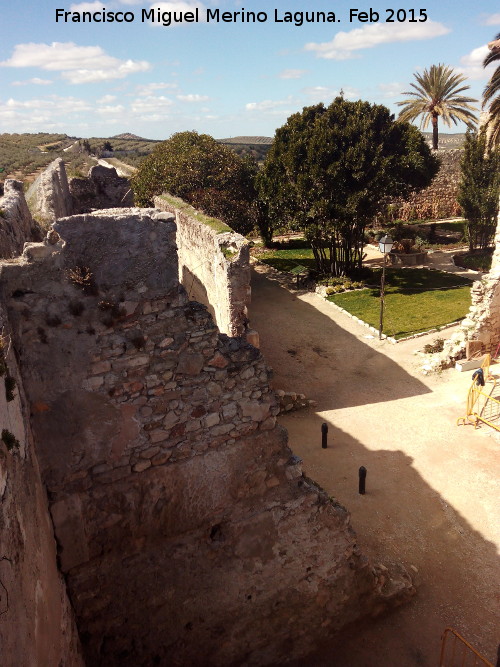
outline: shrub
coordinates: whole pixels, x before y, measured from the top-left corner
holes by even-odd
[[[444,339],[440,338],[436,338],[431,344],[426,344],[423,349],[424,352],[428,354],[435,353],[443,351],[444,345]]]

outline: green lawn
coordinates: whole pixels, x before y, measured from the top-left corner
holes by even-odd
[[[452,232],[459,232],[463,235],[466,229],[466,221],[462,219],[462,220],[445,221],[441,222],[436,222],[436,231],[439,232],[440,230]]]
[[[267,264],[280,271],[287,272],[300,265],[310,269],[315,269],[315,264],[312,249],[309,247],[301,247],[297,248],[275,249],[266,251],[258,255],[259,260]]]
[[[493,253],[493,249],[481,251],[478,250],[471,253],[465,253],[457,255],[454,260],[457,266],[479,271],[489,271],[491,267]]]
[[[459,276],[442,272],[422,269],[387,269],[386,274],[385,307],[383,332],[397,339],[451,323],[464,317],[470,307],[470,281]],[[380,312],[380,271],[375,273],[374,285],[361,290],[346,292],[330,296],[328,299],[372,326],[378,328]]]

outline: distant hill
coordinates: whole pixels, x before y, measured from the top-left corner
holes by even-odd
[[[444,149],[462,148],[465,140],[465,133],[461,133],[447,134],[440,132],[439,135],[439,148]],[[422,132],[423,135],[428,143],[432,146],[432,132]]]
[[[255,136],[239,136],[228,138],[216,140],[220,143],[226,145],[236,153],[241,156],[251,156],[258,162],[262,162],[265,158],[273,142],[273,137]]]
[[[122,139],[140,141],[152,141],[131,133],[126,132],[128,133],[123,133],[112,136],[111,139]]]
[[[217,142],[225,144],[241,144],[260,145],[262,144],[267,145],[271,145],[273,141],[273,137],[255,136],[240,136],[236,137],[222,139],[218,139]]]

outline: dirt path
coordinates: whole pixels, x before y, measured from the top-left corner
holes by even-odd
[[[338,667],[386,667],[437,666],[441,633],[448,625],[453,627],[495,664],[500,615],[498,595],[500,569],[496,546],[500,543],[498,516],[498,453],[500,438],[488,428],[456,427],[456,418],[463,415],[470,374],[451,370],[434,377],[420,376],[414,352],[427,341],[422,338],[394,345],[371,337],[370,332],[314,294],[290,292],[265,276],[266,268],[258,267],[253,276],[251,323],[260,333],[262,351],[274,369],[274,388],[300,392],[317,401],[317,407],[284,416],[279,420],[288,429],[291,448],[304,459],[304,470],[349,509],[361,548],[376,562],[400,561],[414,573],[419,594],[408,606],[352,632],[338,645],[326,646],[302,665]],[[367,467],[367,495],[358,495],[357,476],[360,465]],[[329,448],[321,449],[321,423],[329,425]]]

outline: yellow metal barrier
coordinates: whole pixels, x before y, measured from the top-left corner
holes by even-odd
[[[484,387],[474,378],[469,389],[467,399],[466,416],[457,420],[457,425],[463,424],[464,425],[469,424],[474,425],[477,429],[479,422],[483,422],[500,432],[500,396],[496,397],[494,394],[497,388],[497,382],[495,377],[491,375],[490,370],[491,359],[489,354],[487,354],[481,366],[485,383]],[[486,389],[486,383],[490,383],[491,381],[492,385],[490,389]]]
[[[439,667],[494,667],[491,663],[479,654],[464,638],[451,628],[446,628],[442,636],[441,643],[441,650]]]

